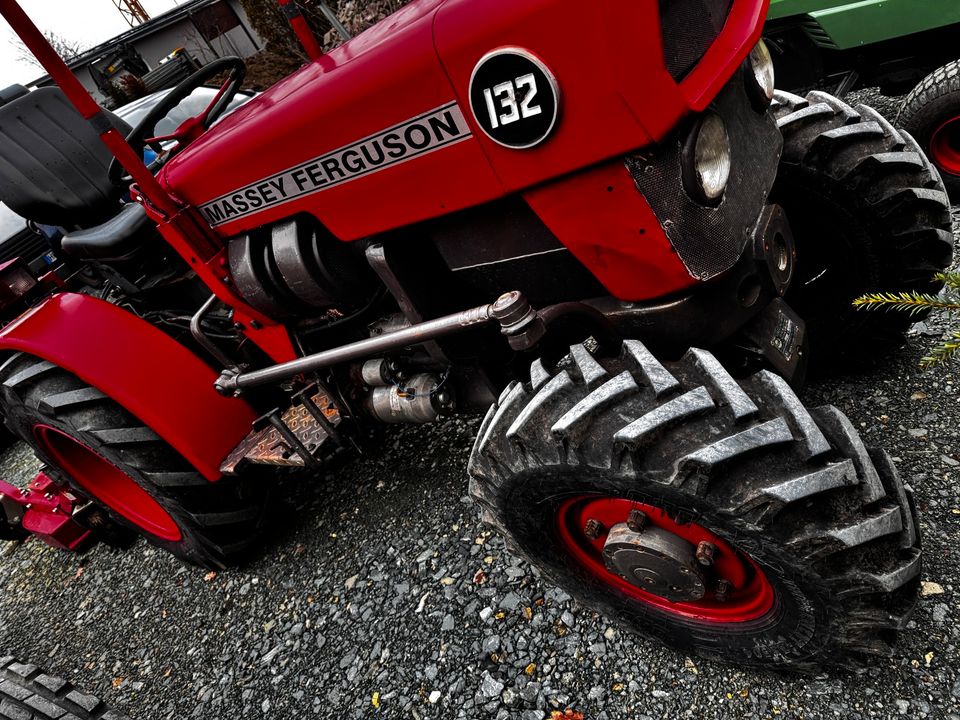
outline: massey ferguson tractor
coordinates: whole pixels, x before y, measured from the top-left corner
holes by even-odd
[[[221,59],[187,79],[133,129],[95,105],[14,0],[0,0],[0,11],[58,82],[0,106],[0,200],[33,222],[63,228],[62,253],[100,279],[48,293],[0,331],[0,407],[7,423],[47,466],[30,487],[4,493],[7,532],[32,530],[52,543],[73,548],[98,527],[119,523],[190,563],[223,568],[257,547],[272,480],[282,471],[315,475],[332,458],[349,455],[374,423],[427,423],[458,413],[486,412],[469,463],[470,494],[509,547],[589,608],[686,651],[743,665],[804,670],[888,654],[915,601],[922,563],[915,508],[887,453],[864,445],[849,420],[833,406],[806,409],[792,390],[805,376],[895,345],[909,322],[896,315],[854,315],[849,300],[869,289],[937,291],[932,275],[952,261],[949,207],[941,179],[914,140],[867,106],[852,107],[820,91],[802,97],[776,92],[770,57],[760,37],[768,0],[601,0],[588,8],[573,0],[418,0],[328,54],[304,33],[312,62],[212,126],[244,80],[243,62]],[[152,126],[193,89],[214,79],[223,84],[207,110],[160,137]],[[30,283],[2,274],[0,284],[14,296]],[[305,29],[295,2],[280,1],[295,28]],[[144,166],[145,147],[158,159]]]

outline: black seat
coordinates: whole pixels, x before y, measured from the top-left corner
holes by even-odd
[[[89,228],[109,220],[120,211],[120,200],[124,190],[110,183],[107,171],[112,155],[100,140],[97,132],[74,108],[59,88],[47,87],[24,94],[18,90],[7,95],[13,98],[0,106],[0,200],[16,213],[34,222],[67,228]],[[109,113],[108,118],[116,128],[126,135],[131,129],[124,121]]]
[[[149,219],[143,206],[138,203],[128,203],[122,207],[116,215],[102,224],[86,229],[67,233],[62,240],[62,250],[75,257],[103,260],[125,260],[137,252],[143,245],[144,240],[154,235],[156,231],[154,223]]]

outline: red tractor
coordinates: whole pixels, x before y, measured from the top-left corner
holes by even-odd
[[[26,218],[65,229],[61,250],[101,280],[47,297],[0,331],[2,411],[10,428],[36,449],[48,475],[23,496],[47,500],[46,520],[120,523],[190,563],[222,568],[257,546],[273,468],[313,469],[353,449],[371,423],[425,423],[456,413],[486,412],[470,461],[470,493],[508,546],[581,601],[621,623],[692,652],[745,665],[804,669],[887,653],[916,599],[921,549],[914,507],[887,454],[864,446],[848,419],[832,406],[806,409],[793,392],[806,370],[852,359],[900,338],[907,323],[897,315],[853,315],[849,300],[871,288],[936,290],[931,276],[953,258],[949,209],[941,180],[913,139],[866,106],[851,107],[825,93],[776,94],[770,57],[760,39],[767,0],[603,0],[589,9],[572,0],[419,0],[326,55],[308,38],[313,61],[210,128],[244,80],[241,60],[222,59],[186,80],[135,128],[124,127],[88,97],[13,0],[0,0],[0,11],[43,62],[62,89],[41,89],[0,108],[0,199]],[[208,110],[160,138],[152,126],[195,87],[227,75]],[[40,512],[8,497],[13,516]],[[140,160],[147,145],[160,155],[151,169]],[[283,2],[292,23],[303,26],[295,3]]]

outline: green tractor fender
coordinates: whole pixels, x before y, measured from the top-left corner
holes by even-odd
[[[839,2],[835,0],[772,0],[767,21],[787,21],[794,19],[801,24],[814,42],[823,47],[844,50],[930,30],[960,22],[960,3],[956,0],[860,0],[856,2]]]

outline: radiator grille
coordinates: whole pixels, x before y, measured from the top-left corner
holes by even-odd
[[[675,80],[679,81],[693,69],[716,39],[723,28],[731,8],[732,0],[660,0],[660,11],[665,63],[668,70]]]

